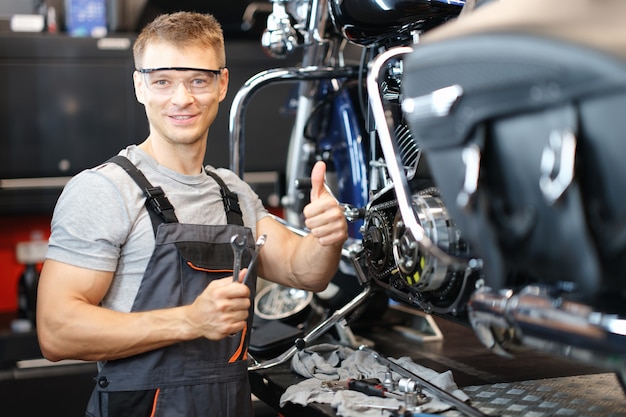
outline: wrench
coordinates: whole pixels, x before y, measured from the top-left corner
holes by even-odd
[[[261,247],[265,244],[267,236],[267,235],[264,234],[258,238],[256,242],[255,249],[251,260],[249,264],[248,265],[246,273],[243,280],[243,284],[246,284],[248,278],[250,274],[251,269],[255,266]]]
[[[232,236],[230,242],[233,249],[234,258],[233,271],[233,282],[237,282],[241,268],[242,255],[246,245],[247,241],[247,237],[244,235],[242,238],[241,242],[238,242],[239,238],[239,234],[235,234],[237,235]]]

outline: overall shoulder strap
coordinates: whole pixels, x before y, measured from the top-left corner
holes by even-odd
[[[161,187],[155,187],[150,183],[139,169],[127,158],[120,155],[117,155],[110,158],[107,162],[112,162],[117,164],[123,168],[142,190],[146,198],[145,204],[150,216],[155,234],[160,223],[177,223],[178,220],[174,212],[174,208],[169,201]]]
[[[220,177],[214,172],[205,170],[207,174],[215,180],[219,185],[228,224],[231,224],[243,226],[244,225],[243,221],[242,212],[240,208],[237,194],[231,191]]]

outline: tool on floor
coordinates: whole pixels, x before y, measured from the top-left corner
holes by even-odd
[[[394,391],[397,387],[397,383],[393,380],[393,376],[391,370],[389,366],[388,365],[384,375],[384,379],[382,383],[385,388],[390,391]]]
[[[234,256],[233,271],[233,282],[237,282],[239,278],[239,273],[241,269],[242,256],[247,242],[247,238],[245,234],[239,242],[239,234],[234,234],[236,235],[232,236],[230,241],[233,251]]]
[[[367,395],[385,398],[392,398],[403,399],[402,395],[388,391],[381,383],[379,379],[375,378],[361,379],[354,379],[350,378],[350,379],[335,381],[325,381],[323,384],[327,387],[336,390],[346,389],[360,392]]]
[[[452,406],[469,417],[488,417],[483,412],[462,401],[458,398],[435,385],[429,381],[421,377],[390,360],[382,356],[377,352],[365,346],[360,346],[359,350],[367,352],[374,356],[379,363],[388,367],[392,370],[400,374],[419,382],[424,389],[440,400]]]
[[[250,274],[250,271],[253,269],[256,264],[260,250],[265,243],[268,236],[264,234],[258,238],[255,245],[255,250],[252,256],[252,258],[247,267],[247,270],[243,280],[243,284],[246,284],[248,278]]]
[[[410,410],[416,407],[424,404],[430,401],[432,399],[426,395],[422,391],[422,386],[416,381],[413,379],[404,377],[399,380],[397,385],[399,390],[404,393],[404,397],[405,407]]]

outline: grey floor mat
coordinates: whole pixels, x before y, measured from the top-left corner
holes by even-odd
[[[614,374],[608,373],[523,381],[472,386],[461,388],[472,400],[472,405],[490,416],[515,417],[545,417],[552,416],[575,417],[609,417],[626,416],[626,397]],[[444,413],[450,417],[455,417],[463,415],[455,411]]]

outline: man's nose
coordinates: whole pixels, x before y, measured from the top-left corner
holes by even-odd
[[[189,90],[185,81],[186,80],[180,80],[172,96],[172,101],[179,102],[190,102],[194,100],[194,96]]]

